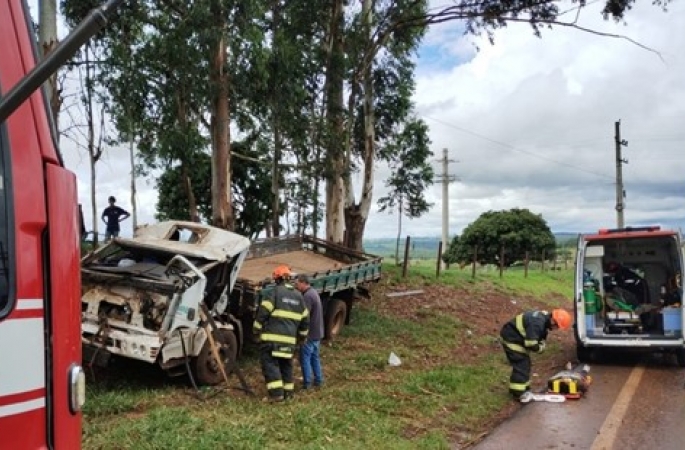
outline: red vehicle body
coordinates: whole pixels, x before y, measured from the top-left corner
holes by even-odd
[[[75,175],[64,168],[55,143],[52,124],[44,94],[41,89],[14,89],[36,69],[34,34],[30,32],[28,8],[23,0],[0,0],[0,211],[0,386],[0,449],[77,449],[81,447],[81,407],[85,399],[85,380],[81,366],[80,303],[80,256],[77,188]],[[19,94],[16,108],[4,108],[13,89]],[[45,80],[36,77],[36,88]]]

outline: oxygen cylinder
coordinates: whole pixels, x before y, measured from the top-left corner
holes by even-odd
[[[585,314],[595,314],[597,311],[597,306],[598,302],[594,284],[592,281],[586,281],[583,286],[583,296],[585,304]]]

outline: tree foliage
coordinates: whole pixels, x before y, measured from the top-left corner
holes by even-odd
[[[402,129],[394,134],[393,138],[383,150],[390,162],[391,176],[385,180],[385,185],[389,190],[387,194],[378,200],[379,211],[395,211],[409,218],[417,218],[428,211],[432,205],[426,199],[424,194],[426,189],[433,183],[433,170],[429,160],[433,154],[430,148],[430,140],[428,136],[428,127],[422,120],[412,119]]]
[[[269,217],[271,204],[270,186],[271,176],[256,159],[267,151],[252,140],[231,143],[234,150],[251,159],[235,158],[232,164],[234,175],[232,190],[236,219],[236,232],[254,239],[263,229]],[[156,182],[159,194],[156,218],[160,220],[194,220],[189,215],[189,199],[186,192],[178,182],[181,178],[182,165],[175,165],[167,168]],[[188,166],[192,169],[189,174],[199,214],[199,219],[206,223],[212,217],[211,180],[207,175],[211,169],[211,159],[208,153],[197,153]]]
[[[509,266],[514,262],[523,260],[529,251],[529,259],[540,259],[543,252],[547,256],[553,256],[556,246],[554,236],[542,216],[534,214],[528,210],[515,208],[507,211],[489,211],[484,213],[475,221],[466,227],[461,236],[454,237],[443,257],[445,263],[459,263],[464,264],[472,262],[475,251],[477,262],[484,264],[500,264],[501,251],[504,250],[504,266]]]
[[[587,1],[565,2],[546,0],[457,0],[429,8],[428,0],[364,0],[355,3],[344,0],[197,0],[189,3],[177,0],[140,0],[126,3],[108,29],[97,34],[98,44],[103,49],[99,84],[122,142],[137,142],[140,166],[149,174],[162,172],[160,181],[159,217],[187,217],[205,220],[252,235],[271,221],[270,232],[278,235],[283,220],[297,231],[317,230],[318,220],[326,220],[326,238],[360,249],[374,191],[375,166],[380,159],[390,163],[393,173],[386,183],[392,193],[379,201],[382,209],[406,208],[409,217],[417,217],[428,208],[422,193],[429,184],[429,167],[419,164],[429,154],[426,125],[412,117],[416,52],[429,25],[460,19],[467,34],[493,36],[494,31],[513,22],[529,23],[538,36],[543,28],[558,26],[580,27],[575,20]],[[68,24],[74,26],[98,2],[94,0],[60,0]],[[635,0],[605,0],[604,17],[621,21]],[[503,234],[513,245],[545,247],[543,242],[527,242],[509,230]],[[252,142],[239,149],[233,146],[236,141],[244,142],[247,135]],[[325,217],[322,213],[321,188],[325,185]],[[353,186],[354,173],[360,173],[362,186]],[[208,178],[212,202],[206,203]],[[655,4],[665,6],[669,0],[655,0]],[[210,154],[210,169],[205,165]]]

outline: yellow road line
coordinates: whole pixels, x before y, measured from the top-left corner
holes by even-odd
[[[641,366],[636,366],[633,370],[618,396],[613,406],[601,427],[596,438],[591,446],[591,450],[611,450],[613,446],[619,428],[625,416],[633,396],[646,369]]]

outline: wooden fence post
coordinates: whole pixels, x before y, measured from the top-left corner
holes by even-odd
[[[543,248],[542,252],[541,263],[541,269],[544,274],[545,270],[545,251]]]
[[[528,274],[529,258],[529,252],[527,251],[525,252],[524,267],[524,278],[527,278]]]
[[[476,274],[476,267],[477,261],[478,247],[476,244],[473,249],[473,253],[472,272],[472,278],[474,278],[475,280]]]
[[[406,240],[403,265],[402,278],[406,278],[407,274],[407,270],[409,258],[410,240],[410,236],[407,236]]]
[[[500,274],[500,278],[503,278],[504,262],[504,246],[502,243],[500,251],[500,265],[499,270]]]

